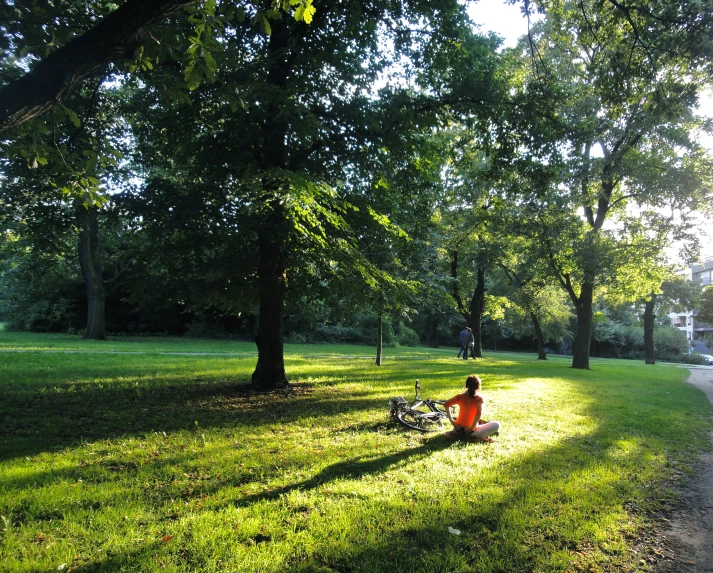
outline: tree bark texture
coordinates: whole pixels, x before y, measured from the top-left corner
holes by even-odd
[[[105,324],[105,289],[103,281],[100,254],[98,212],[97,208],[90,208],[84,216],[78,239],[78,252],[80,265],[83,275],[86,290],[88,310],[87,315],[87,325],[83,339],[102,340],[106,339]]]
[[[261,390],[269,390],[288,385],[284,365],[283,314],[287,285],[286,278],[287,256],[286,252],[287,216],[280,195],[286,182],[272,179],[264,181],[264,201],[268,212],[261,224],[259,235],[259,253],[258,272],[259,294],[258,361],[252,377],[253,384]],[[286,169],[288,161],[287,135],[288,127],[286,120],[280,112],[280,105],[277,100],[267,103],[269,121],[265,122],[262,128],[262,168],[266,171]],[[267,83],[279,89],[286,88],[289,66],[286,56],[288,33],[284,22],[277,20],[274,25],[269,39]]]
[[[111,62],[123,59],[132,59],[135,50],[139,47],[141,40],[148,32],[151,26],[164,19],[177,14],[196,1],[174,0],[129,0],[107,16],[96,26],[84,34],[75,38],[46,57],[28,73],[0,89],[0,132],[6,131],[40,115],[62,100],[87,78],[102,69]]]
[[[258,348],[258,362],[252,376],[253,383],[261,390],[270,390],[287,385],[284,363],[283,311],[286,288],[285,256],[282,250],[282,242],[277,235],[270,232],[270,225],[266,226],[259,238],[259,257],[258,276],[260,295],[258,336],[256,341]],[[282,225],[276,225],[277,230]]]
[[[376,365],[377,366],[382,366],[382,353],[383,345],[382,347],[383,333],[383,317],[380,311],[378,317],[377,340]]]
[[[573,353],[572,368],[583,369],[589,369],[589,356],[592,332],[593,312],[592,313],[594,284],[590,282],[585,281],[582,285],[580,294],[575,303],[577,320],[577,328],[575,338],[573,344]]]
[[[644,328],[645,364],[655,364],[654,328],[655,318],[654,310],[656,302],[656,295],[652,295],[650,300],[645,302],[645,309],[643,318]]]
[[[470,324],[474,340],[474,354],[476,358],[483,358],[482,347],[482,316],[484,309],[485,281],[485,271],[482,269],[477,269],[477,282],[471,302],[470,307]]]
[[[452,295],[456,303],[458,309],[467,321],[470,319],[466,310],[459,292],[457,279],[458,269],[458,251],[454,249],[452,253],[451,267],[452,289]]]
[[[547,356],[545,352],[545,347],[544,338],[537,314],[533,312],[530,312],[531,319],[536,336],[538,355],[538,360],[547,360]]]

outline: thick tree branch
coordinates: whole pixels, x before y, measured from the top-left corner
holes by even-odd
[[[126,58],[131,58],[141,39],[155,23],[181,12],[186,7],[197,0],[129,0],[109,15],[93,29],[69,42],[48,56],[25,75],[0,89],[0,132],[6,131],[42,114],[73,91],[87,78],[111,62]]]
[[[461,314],[468,322],[469,316],[459,292],[457,280],[458,258],[458,251],[454,248],[452,255],[451,265],[452,289],[452,293],[453,297],[456,302],[458,309]]]
[[[606,219],[607,214],[609,211],[611,198],[614,187],[611,177],[606,176],[601,182],[602,191],[599,196],[597,206],[597,213],[596,218],[592,227],[595,231],[600,231]]]
[[[594,226],[594,217],[593,210],[589,202],[589,166],[589,162],[591,154],[591,143],[587,142],[585,145],[584,153],[583,155],[586,161],[585,166],[585,172],[582,177],[581,188],[583,207],[586,218],[590,226]]]
[[[545,237],[545,244],[550,265],[558,281],[562,287],[568,294],[574,305],[577,306],[579,299],[575,291],[571,282],[571,277],[569,273],[564,273],[557,263],[552,248],[549,237]]]

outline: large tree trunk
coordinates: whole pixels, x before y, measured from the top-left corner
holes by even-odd
[[[377,339],[376,360],[376,366],[382,366],[382,353],[383,323],[383,319],[382,314],[383,313],[379,312],[378,317]]]
[[[573,345],[573,353],[572,368],[583,369],[589,369],[589,356],[592,332],[593,302],[593,296],[594,284],[590,282],[583,282],[580,294],[576,303],[577,329]]]
[[[259,257],[258,276],[260,296],[258,335],[256,341],[258,348],[258,362],[252,376],[253,384],[261,390],[270,390],[285,386],[287,382],[284,365],[283,310],[286,287],[286,277],[285,260],[279,230],[282,226],[282,211],[277,201],[273,201],[273,207],[278,212],[271,215],[277,219],[275,226],[266,224],[259,238]]]
[[[538,355],[538,360],[547,360],[547,356],[545,352],[544,338],[540,324],[537,316],[534,312],[530,312],[531,319],[536,336]]]
[[[263,124],[262,131],[263,139],[261,153],[262,167],[269,175],[263,180],[265,205],[269,214],[262,221],[259,233],[259,248],[258,281],[260,293],[259,323],[257,340],[258,350],[258,361],[252,377],[253,384],[261,390],[270,390],[284,386],[288,383],[284,368],[283,310],[287,287],[286,278],[286,238],[289,228],[282,195],[289,183],[270,173],[286,169],[288,161],[287,134],[288,124],[276,101],[267,101],[266,106],[268,120]],[[286,87],[290,67],[286,58],[288,33],[284,23],[278,20],[274,25],[269,39],[267,83],[278,91]]]
[[[646,301],[643,321],[644,329],[645,364],[655,364],[654,328],[655,318],[654,309],[656,302],[656,296],[654,293],[649,301]]]
[[[106,340],[105,323],[105,291],[102,274],[98,226],[98,210],[91,206],[83,217],[82,225],[79,233],[78,252],[80,264],[83,275],[87,297],[88,310],[87,317],[87,326],[83,339]]]
[[[438,320],[434,318],[427,321],[427,325],[426,338],[425,342],[428,347],[437,348],[439,347],[439,343],[437,331],[438,327]]]
[[[451,278],[453,279],[451,283],[452,295],[459,311],[464,317],[467,323],[470,319],[459,292],[457,277],[458,271],[458,251],[454,249],[452,252],[451,269]]]
[[[482,316],[484,308],[485,282],[485,273],[483,269],[477,269],[477,285],[471,300],[470,324],[474,340],[474,353],[476,358],[483,358],[482,347]]]
[[[181,0],[128,0],[102,20],[98,25],[54,51],[25,75],[0,89],[0,132],[10,129],[40,115],[62,100],[87,78],[112,62],[122,59],[131,59],[143,36],[159,21],[182,12],[185,7],[196,2]]]

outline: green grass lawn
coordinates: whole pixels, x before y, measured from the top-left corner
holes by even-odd
[[[373,349],[353,346],[287,346],[287,370],[294,387],[288,396],[250,394],[244,391],[254,364],[254,345],[227,341],[121,339],[104,343],[82,342],[78,337],[0,333],[0,571],[81,571],[402,572],[645,571],[631,548],[653,514],[674,499],[669,485],[685,475],[688,464],[708,443],[711,407],[700,392],[682,383],[688,371],[671,366],[598,359],[590,372],[571,370],[568,358],[539,362],[532,355],[496,353],[478,362],[455,360],[455,350],[388,349],[384,367],[373,366]],[[424,394],[444,399],[460,391],[467,373],[482,375],[487,418],[502,422],[500,441],[490,445],[453,443],[442,436],[410,432],[388,420],[385,401],[394,394],[412,398],[414,378],[420,378]],[[42,352],[41,348],[76,352]]]
[[[5,332],[0,322],[0,351],[15,350],[29,351],[38,349],[56,352],[91,352],[104,353],[115,352],[148,354],[153,353],[171,353],[232,354],[257,356],[257,349],[255,343],[228,339],[209,340],[183,337],[112,337],[106,341],[84,341],[80,335],[56,334],[42,334],[23,332]],[[369,358],[375,356],[375,348],[363,346],[340,345],[286,344],[287,352],[292,355],[323,355],[327,357],[337,354]],[[449,356],[453,353],[451,348],[438,350],[419,348],[400,347],[387,349],[387,358],[404,357],[416,358],[433,357],[434,352]]]

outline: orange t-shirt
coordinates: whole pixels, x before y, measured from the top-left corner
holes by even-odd
[[[459,412],[455,422],[458,425],[467,428],[471,426],[476,415],[480,416],[482,412],[482,405],[484,402],[483,398],[477,394],[472,398],[467,392],[455,396],[444,403],[444,407],[448,408],[455,405],[459,405]]]

